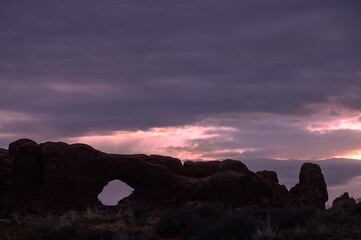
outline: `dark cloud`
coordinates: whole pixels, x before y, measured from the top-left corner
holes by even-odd
[[[144,129],[157,126],[171,126],[195,123],[211,117],[216,118],[240,114],[265,113],[300,116],[315,114],[314,105],[338,104],[342,106],[360,110],[360,63],[361,43],[359,1],[236,1],[232,0],[192,1],[160,1],[156,3],[144,1],[69,1],[44,1],[6,0],[0,2],[0,69],[1,75],[0,114],[10,111],[26,114],[28,120],[19,119],[0,124],[1,133],[49,138],[78,136],[98,132],[129,129]],[[309,133],[291,133],[279,137],[282,144],[289,137],[294,137],[299,134],[311,137]],[[346,131],[344,139],[350,135]]]

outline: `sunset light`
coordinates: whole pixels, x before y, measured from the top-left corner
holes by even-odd
[[[195,159],[200,157],[200,154],[183,151],[175,151],[169,150],[169,147],[184,147],[190,141],[196,139],[206,139],[219,136],[215,131],[222,131],[231,132],[235,130],[230,127],[211,127],[191,126],[177,127],[153,128],[148,130],[128,131],[116,131],[109,135],[101,135],[87,136],[69,139],[70,142],[83,142],[96,147],[104,151],[129,154],[130,153],[137,153],[170,155],[182,159]]]
[[[321,121],[314,123],[313,123],[308,126],[308,130],[315,132],[318,132],[323,133],[327,131],[338,130],[360,130],[361,132],[361,114],[355,114],[354,116],[346,117],[338,117],[337,119],[329,121]]]
[[[352,151],[341,156],[335,156],[335,158],[343,158],[356,159],[361,160],[361,149],[353,151]]]

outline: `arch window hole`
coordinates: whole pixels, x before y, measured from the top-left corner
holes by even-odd
[[[105,186],[104,187],[102,191],[98,196],[99,201],[104,205],[109,206],[113,206],[117,205],[119,201],[129,196],[133,193],[134,189],[125,183],[117,179],[111,181]]]

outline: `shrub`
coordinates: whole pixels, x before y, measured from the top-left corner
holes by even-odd
[[[140,206],[137,206],[132,208],[132,213],[135,218],[138,219],[142,218],[146,213],[147,212],[145,208]]]
[[[188,236],[192,229],[196,228],[197,217],[195,213],[187,209],[181,208],[173,212],[169,212],[163,215],[157,223],[156,226],[156,231],[159,236],[164,237],[173,237],[179,235],[179,234],[184,235],[184,234]]]
[[[355,205],[354,206],[352,210],[351,208],[351,215],[355,215],[359,217],[361,217],[361,202],[359,202]]]
[[[256,226],[260,223],[252,217],[251,212],[247,209],[242,209],[235,212],[232,212],[228,214],[222,219],[213,227],[209,226],[203,233],[198,234],[197,239],[204,240],[224,240],[228,239],[237,240],[245,240],[250,239],[255,232]]]
[[[90,232],[85,232],[77,233],[68,240],[71,240],[108,240],[112,240],[114,236],[114,233],[110,231],[88,231]]]
[[[304,207],[300,208],[282,208],[284,209],[279,208],[271,209],[267,211],[270,217],[270,220],[272,224],[276,227],[280,229],[289,229],[297,227],[302,227],[306,226],[310,219],[314,218],[316,213],[315,209],[311,207]]]
[[[158,240],[158,238],[150,235],[147,233],[143,231],[138,230],[134,231],[126,230],[120,230],[119,232],[115,233],[112,239],[113,240]]]
[[[199,215],[200,217],[205,218],[216,218],[220,217],[223,211],[220,209],[212,205],[204,205],[200,207],[195,209],[195,213]]]
[[[74,228],[70,227],[62,227],[64,228],[57,229],[57,230],[45,228],[37,229],[30,229],[30,231],[24,233],[23,240],[37,240],[42,239],[53,240],[57,240],[72,239],[71,237],[75,235],[76,230]]]

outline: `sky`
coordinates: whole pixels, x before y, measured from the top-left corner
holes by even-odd
[[[20,138],[30,138],[40,142],[49,141],[82,142],[106,152],[160,154],[185,159],[282,159],[318,160],[334,158],[346,158],[361,159],[361,2],[357,0],[301,0],[177,0],[171,1],[119,0],[65,0],[61,1],[37,0],[0,0],[0,147],[7,148],[9,143]]]

